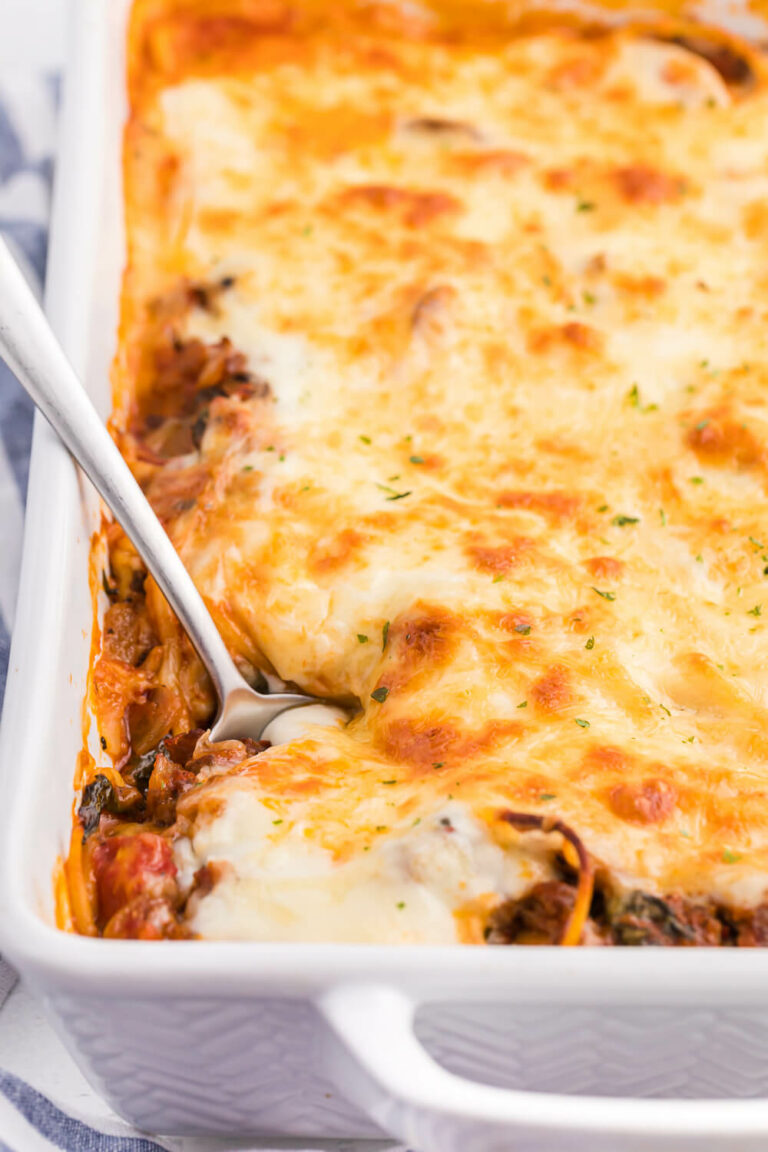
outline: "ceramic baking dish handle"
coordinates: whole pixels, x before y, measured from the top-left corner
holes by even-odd
[[[435,1062],[418,1040],[413,1029],[416,1001],[391,986],[350,984],[335,987],[320,997],[317,1005],[329,1025],[328,1070],[343,1094],[364,1110],[384,1131],[404,1141],[413,1152],[619,1152],[703,1152],[729,1152],[768,1148],[768,1100],[675,1100],[573,1096],[499,1089],[456,1076]]]

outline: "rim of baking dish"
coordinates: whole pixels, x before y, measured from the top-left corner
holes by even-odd
[[[61,667],[44,644],[27,645],[28,637],[57,635],[69,599],[68,562],[74,533],[83,533],[82,481],[66,451],[45,422],[37,415],[30,469],[27,522],[19,601],[0,736],[0,948],[38,988],[91,993],[233,997],[256,992],[297,996],[342,982],[382,980],[408,990],[420,999],[502,999],[567,1003],[754,1005],[768,996],[768,949],[488,948],[465,946],[189,941],[129,941],[86,938],[47,924],[27,864],[36,831],[35,812],[45,781],[45,727],[30,710],[37,699],[53,700]],[[74,365],[82,370],[87,362],[89,309],[98,267],[98,229],[95,196],[103,194],[108,127],[103,97],[109,68],[118,66],[129,0],[76,0],[70,33],[69,64],[60,133],[62,163],[57,173],[46,296],[46,310]]]

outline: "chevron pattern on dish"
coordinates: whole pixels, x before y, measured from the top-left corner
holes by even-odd
[[[675,1098],[768,1097],[768,1013],[738,1009],[725,1012],[702,1008],[611,1008],[610,1012],[584,1007],[546,1005],[458,1004],[429,1005],[418,1012],[416,1033],[436,1060],[455,1074],[500,1087],[572,1094]]]
[[[183,998],[168,1000],[111,1000],[108,1007],[96,999],[86,1004],[81,998],[57,997],[53,1006],[64,1022],[67,1040],[82,1056],[88,1078],[117,1112],[143,1130],[190,1134],[204,1133],[375,1138],[383,1135],[366,1117],[341,1097],[333,1084],[322,1076],[321,1023],[317,1012],[308,1001],[284,999],[254,999],[246,1009],[241,1000]]]
[[[238,1133],[337,1138],[374,1138],[383,1135],[323,1077],[323,1025],[316,1010],[307,1001],[254,999],[249,1006],[223,998],[134,999],[112,1000],[108,1007],[97,999],[57,997],[53,1006],[64,1021],[68,1040],[84,1059],[90,1079],[119,1113],[144,1130],[180,1133]],[[434,1004],[424,1006],[417,1015],[416,1033],[433,1056],[452,1072],[495,1086],[564,1093],[688,1098],[768,1096],[768,1013],[743,1010],[612,1008],[609,1014],[593,1008],[556,1005]]]

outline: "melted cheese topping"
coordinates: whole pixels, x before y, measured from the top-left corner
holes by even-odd
[[[188,870],[215,862],[220,880],[197,904],[192,927],[211,937],[439,941],[472,938],[460,910],[522,889],[520,857],[502,860],[493,826],[499,807],[559,815],[621,884],[749,902],[762,900],[768,871],[768,353],[765,294],[768,251],[768,95],[757,60],[751,88],[730,87],[705,56],[634,28],[585,38],[569,26],[499,32],[499,6],[445,38],[436,9],[340,6],[326,21],[307,3],[291,23],[279,4],[251,5],[238,38],[223,18],[207,22],[208,54],[194,53],[196,22],[138,7],[133,36],[143,45],[126,148],[130,266],[126,277],[116,425],[125,424],[154,300],[180,283],[235,279],[210,308],[190,308],[181,332],[211,342],[227,335],[269,386],[270,396],[236,404],[214,400],[198,458],[209,476],[200,496],[169,514],[168,527],[233,652],[312,693],[361,706],[348,727],[315,729],[194,790],[179,858]],[[440,815],[460,811],[461,832],[448,848]],[[521,840],[531,877],[541,873],[528,837]]]
[[[290,826],[285,832],[247,778],[219,784],[227,800],[219,817],[198,822],[191,839],[177,841],[177,858],[187,879],[202,860],[216,865],[215,884],[209,895],[194,897],[189,924],[204,938],[226,938],[309,941],[416,943],[450,943],[456,940],[456,912],[461,916],[465,935],[479,943],[482,920],[490,894],[522,895],[534,881],[546,875],[544,862],[531,856],[529,848],[505,849],[489,840],[485,827],[454,801],[423,821],[412,819],[410,828],[379,837],[367,852],[356,853],[343,860],[307,837],[307,824],[298,805],[292,806]]]

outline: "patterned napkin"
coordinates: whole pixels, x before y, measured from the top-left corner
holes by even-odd
[[[0,228],[38,292],[44,278],[53,148],[58,85],[55,80],[10,74],[5,69],[0,79]],[[32,405],[5,365],[0,362],[0,530],[2,541],[0,552],[0,700],[4,690],[10,635],[13,624],[21,546],[23,509],[32,425]]]
[[[32,78],[3,71],[0,81],[0,228],[38,293],[44,278],[55,119],[58,85],[53,78]],[[4,692],[11,632],[14,619],[22,539],[23,513],[32,425],[32,404],[5,365],[0,361],[0,554],[0,701]],[[0,960],[0,1006],[16,982],[12,970]]]

